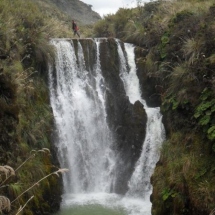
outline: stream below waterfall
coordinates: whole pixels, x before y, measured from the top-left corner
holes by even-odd
[[[55,63],[49,67],[49,77],[50,99],[55,121],[55,145],[58,151],[58,157],[61,167],[69,169],[69,173],[63,176],[64,193],[62,197],[61,209],[57,215],[151,215],[151,208],[150,195],[152,191],[152,187],[150,183],[150,178],[152,174],[159,157],[159,150],[165,137],[161,114],[159,108],[149,108],[144,100],[141,96],[139,81],[136,72],[134,49],[133,45],[125,43],[122,49],[122,43],[116,40],[120,62],[120,78],[123,83],[126,94],[129,98],[131,104],[138,100],[144,105],[147,116],[146,134],[141,154],[135,165],[134,170],[128,184],[128,189],[125,195],[119,195],[114,192],[116,184],[117,174],[116,170],[119,160],[118,156],[114,149],[114,136],[109,128],[107,121],[106,104],[106,99],[104,81],[101,70],[100,59],[100,39],[94,39],[96,50],[96,57],[93,68],[89,71],[86,65],[86,54],[84,55],[82,44],[78,41],[76,50],[72,40],[62,39],[54,39],[50,42],[56,47],[56,56]]]

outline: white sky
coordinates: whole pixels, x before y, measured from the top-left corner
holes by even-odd
[[[92,9],[93,10],[97,12],[102,16],[108,14],[112,14],[116,13],[119,8],[127,8],[136,7],[137,5],[137,0],[80,0],[83,2],[87,4],[89,4],[93,6]],[[142,2],[148,2],[151,0],[142,0]]]

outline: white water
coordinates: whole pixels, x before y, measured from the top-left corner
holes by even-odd
[[[99,204],[105,207],[116,208],[122,208],[130,215],[151,215],[151,205],[149,197],[152,190],[150,183],[150,177],[152,173],[159,156],[158,150],[163,140],[163,129],[161,121],[161,116],[158,108],[147,108],[145,101],[141,99],[138,79],[136,75],[136,68],[134,60],[134,51],[131,45],[125,44],[126,51],[130,72],[126,68],[126,58],[118,42],[118,49],[121,62],[121,76],[131,103],[140,100],[145,106],[148,118],[147,129],[147,133],[141,156],[137,162],[135,170],[129,183],[129,192],[123,197],[110,192],[114,190],[115,182],[117,161],[115,153],[112,149],[113,139],[106,121],[104,81],[101,72],[99,57],[99,40],[95,42],[97,49],[97,58],[95,64],[93,73],[86,70],[82,48],[80,43],[78,43],[78,53],[77,58],[74,51],[73,43],[61,40],[52,40],[52,44],[56,47],[57,53],[55,66],[56,74],[54,74],[54,68],[50,67],[49,77],[50,83],[50,97],[56,124],[56,145],[58,149],[58,155],[61,167],[69,168],[70,172],[63,177],[64,191],[62,207],[71,207],[75,205]]]
[[[130,102],[133,103],[138,100],[143,104],[147,114],[147,124],[145,141],[144,141],[141,155],[135,166],[135,170],[129,182],[129,189],[126,196],[141,197],[145,200],[149,200],[152,191],[152,187],[150,183],[150,178],[154,170],[156,164],[159,159],[159,150],[163,141],[165,136],[164,129],[162,122],[162,118],[159,108],[149,108],[146,103],[141,97],[140,87],[138,78],[136,74],[136,68],[134,50],[134,46],[131,44],[125,44],[125,51],[127,55],[126,57],[122,50],[119,41],[118,44],[118,52],[123,66],[127,59],[129,67],[129,71],[122,67],[121,70],[121,77],[123,81],[125,88],[126,92],[129,97]]]

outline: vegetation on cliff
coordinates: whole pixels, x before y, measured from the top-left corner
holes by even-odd
[[[65,35],[71,35],[69,27],[64,24],[63,20],[64,16],[59,12],[51,13],[52,11],[30,0],[1,0],[0,3],[0,100],[0,157],[1,170],[5,170],[5,165],[14,169],[16,174],[8,179],[4,171],[0,171],[1,202],[6,201],[2,196],[6,196],[11,202],[11,214],[16,213],[21,204],[23,206],[32,195],[35,197],[28,203],[25,209],[25,214],[33,214],[32,210],[36,213],[49,213],[54,211],[59,208],[61,188],[59,180],[56,176],[52,176],[38,184],[37,189],[31,186],[40,179],[57,170],[57,164],[52,157],[42,153],[34,153],[45,148],[51,148],[50,143],[51,133],[53,125],[53,118],[51,109],[49,103],[49,97],[47,79],[47,62],[53,59],[53,49],[49,44],[49,38],[54,37],[61,37]],[[32,188],[18,199],[14,201],[21,193],[30,187]],[[18,168],[23,162],[26,164]],[[27,158],[28,162],[24,162]]]
[[[102,20],[95,25],[94,32],[95,36],[117,37],[126,42],[133,43],[140,47],[136,49],[137,55],[138,74],[143,90],[146,88],[149,93],[143,92],[148,104],[152,106],[161,105],[167,136],[166,140],[161,150],[161,157],[154,174],[152,178],[153,189],[152,200],[153,205],[152,210],[152,215],[173,214],[183,214],[196,215],[209,214],[215,207],[215,185],[214,181],[215,159],[215,78],[214,74],[215,68],[215,22],[214,18],[215,10],[215,5],[213,0],[203,0],[199,1],[193,0],[181,0],[179,1],[157,1],[148,3],[135,9],[121,9],[114,15],[108,15]]]

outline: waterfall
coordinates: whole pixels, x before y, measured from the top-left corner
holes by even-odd
[[[125,50],[126,56],[123,52],[119,42],[117,40],[118,50],[122,67],[121,68],[121,77],[125,86],[126,92],[129,97],[130,102],[133,103],[138,100],[144,105],[147,115],[148,121],[147,119],[146,135],[141,155],[135,166],[135,170],[129,182],[129,189],[127,193],[128,196],[133,196],[145,198],[149,199],[152,189],[150,182],[150,178],[154,170],[156,164],[159,159],[159,148],[160,148],[165,136],[164,129],[162,122],[162,118],[159,108],[149,108],[146,103],[141,97],[139,82],[138,78],[136,74],[136,68],[134,50],[134,46],[131,44],[125,44]],[[126,69],[126,57],[129,66],[129,70]]]
[[[99,73],[100,68],[97,62],[95,69],[95,76],[91,77],[85,67],[82,48],[79,42],[78,47],[78,56],[76,57],[73,44],[67,41],[52,41],[57,50],[56,65],[56,86],[54,86],[53,74],[50,73],[51,104],[53,109],[58,135],[58,142],[57,146],[59,153],[60,162],[62,166],[66,166],[70,169],[70,173],[64,179],[65,194],[97,191],[104,192],[110,192],[112,182],[109,178],[114,168],[114,152],[111,150],[112,138],[105,119],[104,100],[101,87],[102,79],[101,73]],[[99,44],[96,45],[98,50]]]
[[[117,175],[116,171],[118,159],[114,146],[115,142],[114,136],[109,127],[107,122],[106,103],[106,88],[104,78],[102,75],[100,61],[100,40],[96,39],[94,42],[96,53],[92,69],[87,68],[81,43],[78,40],[76,49],[72,40],[54,39],[51,42],[56,49],[56,55],[55,64],[49,66],[49,77],[50,99],[55,121],[56,132],[55,133],[55,144],[58,151],[58,157],[61,167],[69,168],[69,174],[63,175],[64,192],[62,205],[66,207],[71,207],[72,205],[97,204],[113,208],[122,208],[123,214],[136,215],[150,215],[151,205],[149,198],[152,188],[150,182],[150,177],[157,162],[159,157],[158,151],[164,137],[164,132],[161,121],[161,116],[158,108],[148,108],[145,101],[141,97],[138,79],[136,75],[136,68],[134,58],[134,48],[129,44],[125,44],[125,51],[123,52],[119,42],[117,40],[118,51],[120,62],[120,75],[125,87],[125,91],[131,103],[140,100],[144,106],[148,116],[146,137],[143,146],[142,153],[136,164],[135,169],[129,182],[129,189],[126,195],[123,197],[114,193],[115,182]]]

